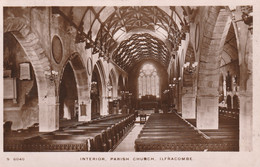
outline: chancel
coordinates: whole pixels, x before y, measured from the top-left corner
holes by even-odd
[[[4,92],[3,96],[4,112],[3,116],[4,152],[77,152],[122,152],[177,151],[252,151],[253,126],[252,89],[253,56],[252,49],[253,25],[252,6],[96,6],[36,7],[3,7],[4,32],[3,79]]]

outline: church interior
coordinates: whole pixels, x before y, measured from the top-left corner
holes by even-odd
[[[3,120],[4,152],[141,152],[184,151],[252,151],[253,137],[253,98],[252,68],[253,60],[252,46],[253,30],[253,11],[252,6],[71,6],[63,7],[59,6],[37,7],[3,7]]]

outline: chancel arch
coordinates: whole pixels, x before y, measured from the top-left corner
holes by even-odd
[[[152,106],[153,105],[147,106],[146,104],[141,105],[142,97],[145,99],[147,98],[148,100],[148,96],[152,97],[153,95],[153,101],[156,102],[156,100],[160,108],[162,104],[166,102],[167,98],[164,97],[163,92],[164,90],[168,89],[168,74],[166,70],[161,64],[156,61],[151,60],[147,61],[144,60],[139,63],[135,65],[133,69],[129,71],[128,80],[128,84],[129,90],[133,99],[132,102],[132,106],[139,109],[146,108],[146,107],[151,108],[156,108]],[[146,77],[149,73],[151,75],[148,75],[148,80],[151,79],[155,82],[152,83],[153,89],[146,90],[148,89],[149,85],[151,89],[151,82],[148,85]],[[143,69],[144,66],[145,68],[148,64],[148,69]],[[147,74],[145,74],[145,70],[146,72]]]

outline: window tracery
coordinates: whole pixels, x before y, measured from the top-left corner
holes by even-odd
[[[142,96],[150,95],[157,96],[155,97],[159,98],[159,78],[156,70],[154,66],[150,64],[145,64],[141,70],[138,78],[138,84],[139,98],[143,97]]]

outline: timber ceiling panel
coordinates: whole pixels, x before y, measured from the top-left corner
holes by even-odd
[[[146,59],[153,59],[162,63],[167,68],[171,53],[176,53],[176,52],[181,44],[181,40],[185,38],[185,33],[188,31],[181,26],[185,25],[182,7],[174,7],[166,6],[162,7],[154,6],[122,6],[118,7],[114,6],[100,6],[96,7],[92,6],[86,7],[61,7],[59,8],[64,14],[70,22],[78,31],[77,42],[92,42],[91,47],[93,47],[92,53],[110,57],[121,67],[126,70],[131,67],[136,62]],[[147,32],[155,33],[150,36]]]
[[[166,67],[167,67],[170,59],[169,54],[169,52],[165,44],[159,39],[147,33],[143,33],[145,34],[136,34],[132,35],[129,39],[122,41],[119,46],[114,52],[112,56],[112,59],[120,66],[125,70],[129,70],[136,64],[141,61],[145,59],[153,59],[159,62]]]

